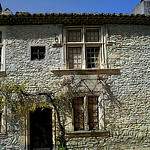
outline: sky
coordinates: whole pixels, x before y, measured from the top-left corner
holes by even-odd
[[[32,14],[35,13],[39,13],[39,12],[44,14],[47,13],[96,13],[94,12],[101,13],[121,13],[125,14],[126,13],[131,14],[133,7],[134,9],[136,5],[140,3],[141,0],[0,0],[0,2],[2,6],[3,9],[8,8],[15,14],[17,12],[28,12]]]

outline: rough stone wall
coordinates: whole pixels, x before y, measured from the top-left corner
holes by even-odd
[[[132,11],[132,14],[144,14],[144,2],[139,3]]]
[[[23,81],[30,80],[28,84],[30,85],[30,88],[28,88],[29,92],[35,93],[36,92],[41,91],[45,89],[50,89],[50,90],[56,86],[55,81],[59,81],[60,79],[59,77],[55,77],[51,72],[50,70],[55,67],[60,68],[61,64],[61,57],[62,47],[56,48],[58,47],[53,47],[53,43],[55,43],[55,37],[57,36],[61,36],[62,34],[62,26],[60,25],[48,25],[38,26],[34,25],[36,26],[7,26],[6,29],[6,73],[7,77],[11,80],[14,79],[17,83],[22,83]],[[24,120],[20,121],[18,124],[18,120],[16,123],[12,123],[12,119],[9,119],[7,131],[8,137],[1,140],[1,144],[3,148],[17,150],[24,149],[25,139],[23,131],[23,125],[21,128],[20,123],[22,123],[23,124]],[[34,45],[45,45],[46,47],[46,56],[45,60],[37,61],[39,60],[31,61],[30,56],[30,47]],[[16,128],[15,133],[11,132],[11,123],[14,128]],[[12,117],[11,113],[8,113],[7,116]]]
[[[150,15],[150,1],[143,1],[137,5],[132,11],[132,14],[136,14],[134,15],[139,14]]]
[[[132,147],[136,149],[138,145],[142,149],[150,147],[149,143],[150,143],[150,94],[149,92],[150,88],[150,76],[149,72],[150,60],[150,26],[134,26],[130,25],[124,26],[117,26],[111,25],[108,26],[109,38],[111,41],[115,41],[113,45],[108,47],[108,54],[118,53],[120,56],[120,61],[121,75],[117,76],[110,76],[110,80],[113,82],[112,86],[112,90],[116,99],[121,102],[119,109],[116,104],[112,103],[108,104],[109,102],[106,103],[106,121],[108,125],[107,129],[111,131],[113,138],[113,143],[121,143],[122,150],[125,144],[128,148]],[[114,63],[110,65],[115,65]]]
[[[16,81],[21,82],[25,80],[29,80],[30,78],[30,83],[32,87],[36,88],[40,87],[44,88],[45,87],[53,87],[53,81],[57,78],[49,71],[53,68],[60,68],[61,66],[61,55],[62,47],[56,48],[58,47],[52,47],[55,42],[55,36],[61,35],[62,33],[62,26],[60,25],[38,26],[34,25],[36,26],[8,26],[7,28],[6,39],[7,37],[6,44],[6,73],[10,78],[14,78]],[[46,47],[46,59],[40,61],[36,60],[35,61],[31,61],[30,51],[30,47],[35,45],[45,45]]]
[[[69,149],[74,149],[109,150],[143,149],[147,150],[150,146],[150,100],[149,102],[150,96],[149,70],[150,62],[150,26],[117,25],[107,25],[108,39],[112,44],[112,45],[107,46],[108,58],[108,64],[109,68],[121,68],[121,75],[110,75],[107,82],[112,81],[111,88],[115,97],[114,101],[105,101],[106,114],[106,130],[110,131],[110,138],[97,137],[71,138],[67,144]],[[50,72],[50,69],[57,67],[61,67],[61,56],[63,48],[61,47],[53,47],[56,34],[58,36],[62,34],[62,25],[48,25],[38,26],[7,26],[6,33],[6,75],[11,79],[15,79],[18,83],[30,79],[30,90],[33,92],[48,88],[55,88],[55,81],[60,81],[61,79]],[[16,126],[17,123],[13,124],[16,129],[14,134],[9,129],[9,123],[8,126],[8,138],[1,139],[1,149],[23,149],[24,147],[21,128],[20,130],[20,124]],[[30,61],[30,45],[42,44],[46,46],[46,59],[41,61]],[[118,107],[118,100],[120,104]]]
[[[150,86],[150,76],[149,71],[150,61],[150,27],[148,26],[117,25],[107,25],[108,36],[108,40],[112,45],[107,46],[108,58],[108,64],[109,68],[120,68],[121,74],[119,75],[111,75],[108,79],[108,83],[112,82],[111,87],[112,92],[114,97],[115,97],[113,101],[109,100],[105,100],[105,116],[106,130],[110,131],[110,138],[94,138],[90,137],[80,138],[75,138],[70,140],[70,145],[68,142],[68,148],[82,149],[86,148],[92,150],[125,150],[129,149],[144,150],[148,150],[150,147],[150,110],[150,92],[149,94]]]

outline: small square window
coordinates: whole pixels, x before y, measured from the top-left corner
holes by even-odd
[[[45,59],[45,46],[32,46],[31,49],[31,60],[40,60]]]

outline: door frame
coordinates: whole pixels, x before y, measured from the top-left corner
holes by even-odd
[[[55,127],[57,123],[56,124],[57,120],[56,122],[57,119],[55,119],[56,117],[56,115],[53,107],[52,106],[48,106],[43,108],[51,109],[52,113],[51,116],[52,114],[52,146],[55,147],[56,141],[56,127]],[[27,130],[25,131],[26,133],[26,137],[25,139],[26,143],[25,141],[26,147],[27,149],[30,150],[30,112],[28,112],[27,115],[26,126],[28,127],[24,130]]]

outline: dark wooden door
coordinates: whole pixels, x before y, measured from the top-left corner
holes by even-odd
[[[39,108],[35,110],[37,111],[31,112],[30,113],[30,150],[39,150],[45,148],[43,149],[51,150],[52,148],[52,110],[47,108],[46,108],[43,110],[42,110]]]

